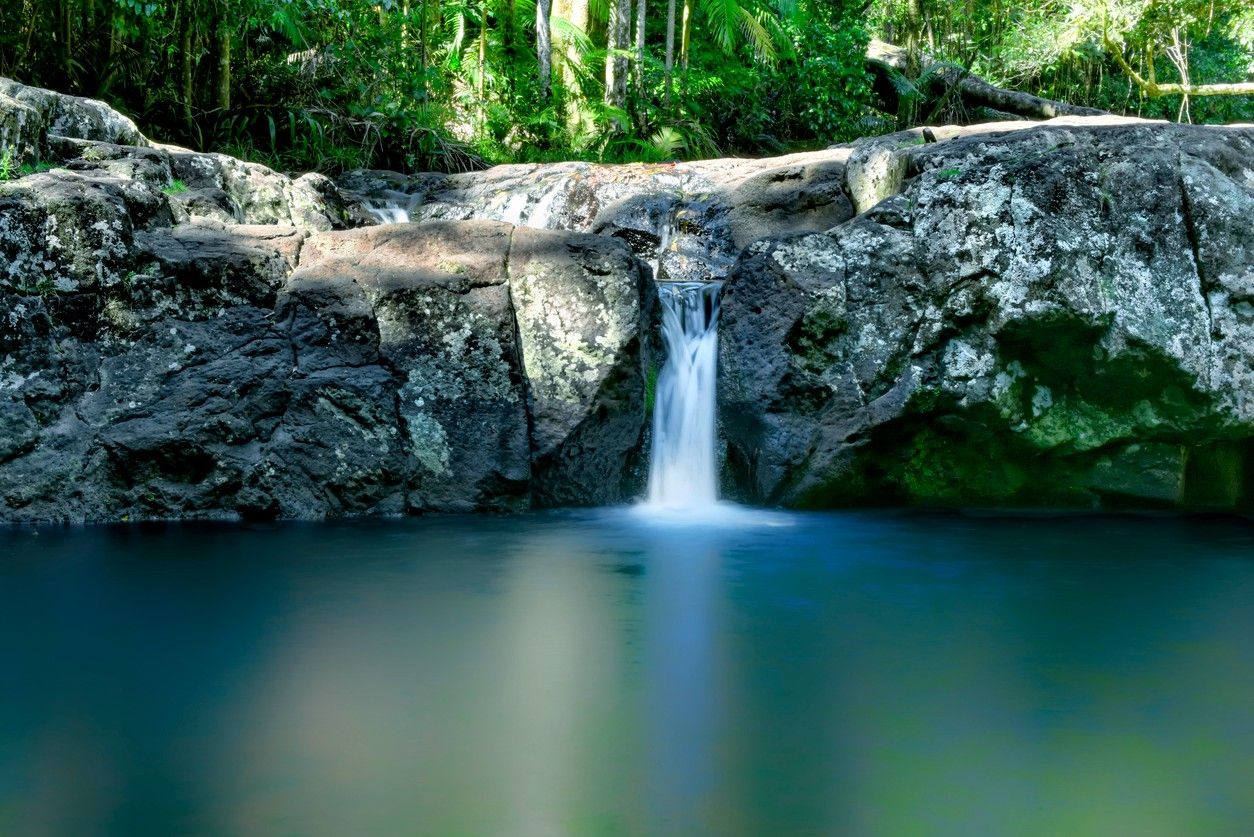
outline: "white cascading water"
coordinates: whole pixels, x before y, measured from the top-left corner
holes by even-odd
[[[538,200],[532,201],[534,194],[530,192],[518,192],[500,199],[475,211],[471,217],[502,221],[516,225],[545,229],[553,228],[553,208],[558,200],[569,190],[569,180],[561,180],[540,193]],[[386,192],[364,202],[364,208],[382,224],[393,224],[408,223],[412,221],[414,211],[419,201],[412,196],[397,192]]]
[[[654,258],[651,263],[654,279],[660,282],[662,263],[665,255],[670,246],[674,231],[674,218],[668,218],[659,228],[659,244]]]
[[[383,224],[393,224],[408,223],[411,219],[409,206],[402,206],[398,200],[385,200],[378,202],[369,202],[365,204],[366,210]]]
[[[717,505],[717,488],[715,450],[716,378],[717,369],[719,296],[722,283],[683,282],[658,284],[663,311],[662,334],[668,357],[658,377],[655,396],[652,449],[647,503],[650,507],[669,509],[707,509]]]

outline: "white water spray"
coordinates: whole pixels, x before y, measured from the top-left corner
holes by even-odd
[[[382,224],[397,224],[411,222],[411,201],[402,204],[403,195],[396,198],[389,198],[376,201],[369,201],[364,204],[364,208]]]
[[[661,268],[664,257],[670,246],[674,231],[674,219],[670,216],[659,228],[659,242],[654,259],[651,263],[654,279],[661,282]]]
[[[670,509],[707,509],[717,505],[715,446],[716,382],[718,343],[717,326],[721,283],[660,283],[658,288],[663,310],[662,335],[669,356],[659,375],[656,388],[648,501],[648,506]]]

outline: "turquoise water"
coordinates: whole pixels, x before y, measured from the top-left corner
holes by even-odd
[[[0,834],[746,834],[1238,834],[1254,822],[1254,526],[1234,520],[1143,518],[1013,519],[911,514],[760,515],[756,519],[658,525],[615,511],[264,528],[188,527],[0,531]]]

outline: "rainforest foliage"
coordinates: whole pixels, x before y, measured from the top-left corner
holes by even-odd
[[[1191,121],[1254,121],[1254,5],[1242,0],[624,0],[10,0],[0,7],[0,74],[31,84],[104,99],[133,115],[148,135],[196,148],[220,150],[290,170],[366,167],[463,170],[490,162],[569,158],[659,161],[726,154],[760,154],[827,144],[921,121],[996,119],[996,113],[971,113],[946,87],[929,84],[945,67],[1052,99],[1124,113]],[[872,37],[904,47],[911,58],[905,72],[892,72],[892,110],[876,92],[864,57]]]

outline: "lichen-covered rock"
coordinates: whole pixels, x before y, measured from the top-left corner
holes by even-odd
[[[308,239],[295,227],[200,222],[133,232],[125,276],[71,287],[0,285],[0,496],[0,520],[101,520],[167,518],[299,518],[429,511],[509,510],[564,501],[623,501],[637,489],[626,475],[638,452],[645,420],[643,397],[647,361],[641,349],[651,322],[652,287],[644,268],[619,241],[557,232],[515,244],[513,227],[495,222],[445,222],[322,234]],[[551,270],[534,261],[550,250],[556,257]]]
[[[650,166],[518,166],[456,176],[356,173],[335,184],[316,173],[293,179],[252,163],[149,143],[106,106],[0,81],[0,150],[57,166],[0,185],[0,520],[316,517],[625,501],[637,494],[656,302],[645,261],[664,279],[725,277],[720,406],[730,491],[745,499],[802,506],[860,503],[1244,508],[1254,503],[1254,129],[1179,126],[1109,118],[922,129],[801,156]],[[426,223],[353,229],[367,220],[365,199],[384,195]]]
[[[287,200],[291,222],[301,229],[312,232],[320,232],[342,229],[359,225],[354,223],[348,206],[332,180],[323,174],[307,173],[291,181],[287,194]]]
[[[292,395],[290,342],[273,320],[273,306],[300,245],[295,229],[235,227],[229,235],[219,228],[184,227],[134,233],[127,258],[112,274],[92,281],[52,282],[38,288],[10,287],[2,294],[7,320],[0,325],[0,387],[5,405],[0,411],[6,435],[16,429],[0,465],[0,519],[73,521],[185,517],[229,517],[240,513],[239,492],[257,457],[265,451]],[[328,503],[310,511],[326,514]]]
[[[55,170],[0,184],[0,282],[9,288],[30,293],[87,290],[120,281],[130,265],[133,228],[131,208],[155,209],[156,197],[139,182],[87,176],[63,170]]]
[[[7,155],[11,165],[19,165],[24,160],[35,160],[40,158],[47,141],[47,123],[38,109],[27,103],[18,100],[0,90],[0,155]]]
[[[647,340],[654,299],[646,270],[622,241],[561,232],[516,237],[514,226],[493,222],[448,222],[335,232],[356,220],[334,183],[318,173],[291,179],[256,164],[145,142],[100,106],[79,104],[47,91],[8,86],[0,95],[0,141],[25,144],[18,157],[60,164],[0,185],[0,521],[87,521],[166,518],[298,518],[430,511],[508,510],[561,502],[624,501],[638,490],[631,477],[643,435]]]
[[[173,195],[171,200],[181,208],[176,214],[249,224],[292,224],[308,233],[347,228],[350,224],[347,208],[339,192],[327,177],[311,173],[294,180],[259,164],[241,161],[222,154],[197,153],[171,146],[163,146],[162,150],[168,154],[173,177],[189,191]]]
[[[0,155],[6,155],[11,171],[21,172],[54,164],[96,181],[112,183],[126,194],[133,227],[176,224],[203,217],[228,223],[293,225],[308,233],[359,226],[358,207],[349,206],[329,177],[312,173],[293,179],[258,164],[241,161],[222,154],[204,154],[169,145],[153,144],[141,134],[131,120],[102,103],[23,85],[0,77]],[[38,186],[30,174],[20,180],[32,189]]]
[[[147,146],[147,142],[132,120],[99,101],[62,94],[21,84],[6,78],[0,78],[0,137],[0,146],[17,149],[20,161],[33,162],[43,159],[48,136],[54,136],[134,146]]]
[[[135,233],[137,270],[110,297],[123,300],[125,310],[143,314],[150,319],[155,315],[202,319],[215,317],[228,308],[245,305],[269,309],[275,306],[277,294],[296,264],[304,236],[295,227],[272,225],[229,225],[207,220]]]
[[[515,232],[510,253],[509,274],[530,400],[534,495],[541,505],[597,505],[617,502],[638,492],[633,470],[646,420],[645,377],[640,373],[651,366],[648,335],[654,318],[655,288],[648,273],[622,242],[596,235],[559,233],[519,227]]]
[[[735,270],[725,292],[721,384],[729,480],[744,497],[793,505],[914,502],[947,505],[1175,505],[1232,508],[1254,504],[1252,365],[1254,361],[1254,131],[1141,123],[1107,125],[1062,120],[983,136],[973,128],[892,150],[905,176],[893,193],[856,218],[825,233],[754,244]]]
[[[646,421],[644,391],[648,358],[643,348],[652,322],[653,289],[646,272],[624,244],[596,236],[528,230],[497,222],[474,221],[397,225],[316,236],[307,243],[291,287],[319,304],[306,306],[302,329],[315,347],[335,343],[361,361],[383,364],[396,377],[399,426],[408,457],[406,488],[410,508],[455,511],[510,509],[539,505],[621,502],[639,491],[631,476]],[[376,325],[374,333],[365,327],[367,311]]]
[[[351,285],[375,314],[379,359],[397,378],[396,409],[401,437],[409,462],[407,485],[411,508],[462,511],[521,508],[527,504],[530,470],[526,392],[506,273],[512,227],[494,221],[377,227],[316,237],[307,246],[296,282]]]

